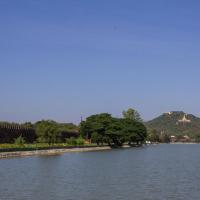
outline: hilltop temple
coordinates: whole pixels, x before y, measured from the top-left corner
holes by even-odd
[[[190,123],[192,121],[188,119],[187,118],[187,114],[184,114],[183,118],[180,120],[177,121],[180,123]]]

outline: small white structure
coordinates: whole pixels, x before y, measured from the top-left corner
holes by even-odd
[[[151,144],[151,141],[146,141],[146,144],[149,145]]]
[[[167,112],[163,114],[167,115],[172,115],[174,113],[172,112]]]
[[[191,123],[191,120],[187,119],[187,114],[184,114],[183,118],[180,120],[177,121],[180,123]]]
[[[182,137],[186,138],[185,139],[189,140],[190,138],[190,137],[186,135]]]
[[[170,135],[170,140],[173,144],[174,143],[177,141],[176,136],[172,135],[171,137]]]

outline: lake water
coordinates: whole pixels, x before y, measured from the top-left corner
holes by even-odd
[[[58,156],[32,157],[5,159],[0,160],[0,200],[168,200],[200,200],[200,145],[190,144],[192,145],[182,144],[162,144],[164,145],[151,146],[143,148],[136,148],[98,152],[70,153]]]

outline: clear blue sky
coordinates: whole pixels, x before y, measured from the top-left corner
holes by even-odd
[[[107,112],[119,117],[123,109],[130,107],[136,108],[146,121],[162,113],[172,110],[182,110],[200,116],[200,95],[199,91],[200,85],[200,11],[200,1],[194,0],[89,0],[0,0],[0,7],[0,104],[0,121],[11,121],[24,122],[50,118],[61,122],[79,122],[81,116],[86,117],[91,114],[103,112]]]

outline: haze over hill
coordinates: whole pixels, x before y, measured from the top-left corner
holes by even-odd
[[[159,133],[163,132],[170,135],[176,135],[174,136],[183,135],[187,135],[191,137],[195,137],[196,135],[200,134],[200,118],[197,117],[191,114],[186,114],[185,112],[181,111],[172,111],[174,112],[165,113],[158,117],[152,120],[147,122],[146,125],[148,129],[156,129]]]

